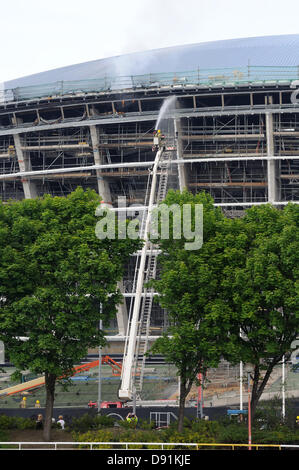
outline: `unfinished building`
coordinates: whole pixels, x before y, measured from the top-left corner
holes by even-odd
[[[172,158],[170,174],[170,187],[210,193],[216,204],[232,215],[238,215],[250,206],[269,202],[278,206],[299,201],[299,108],[296,98],[296,82],[299,78],[299,34],[293,36],[226,41],[152,51],[152,62],[145,60],[146,65],[142,66],[142,54],[135,55],[139,60],[127,62],[120,58],[98,61],[28,77],[4,84],[0,93],[0,196],[3,201],[11,199],[34,198],[46,193],[59,196],[67,195],[78,186],[95,189],[107,204],[115,207],[119,197],[125,196],[127,204],[144,205],[149,173],[154,161],[153,134],[160,109],[165,99],[171,96],[176,96],[176,105],[170,117],[175,122],[176,136],[176,148]],[[126,302],[121,308],[115,324],[117,334],[125,335],[128,313],[133,295],[136,260],[133,256],[121,286]],[[156,305],[152,305],[150,335],[159,334],[167,325],[167,314]],[[126,73],[118,74],[116,63],[127,63]]]

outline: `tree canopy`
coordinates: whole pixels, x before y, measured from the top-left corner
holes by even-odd
[[[53,404],[55,381],[58,377],[70,374],[73,366],[85,356],[89,347],[96,347],[105,343],[103,331],[99,330],[100,306],[102,306],[102,317],[104,325],[116,314],[116,306],[123,300],[116,284],[122,278],[125,264],[129,257],[140,245],[139,240],[121,239],[100,239],[95,236],[95,229],[97,221],[96,210],[100,202],[99,196],[93,191],[84,191],[79,187],[75,192],[66,197],[52,197],[48,195],[38,199],[0,204],[0,337],[7,348],[11,360],[18,369],[29,369],[37,374],[45,374],[47,393],[47,402],[50,407],[47,417],[49,422]]]
[[[200,249],[192,250],[186,250],[186,237],[174,239],[172,227],[176,224],[175,217],[180,216],[179,212],[170,215],[170,239],[158,239],[158,244],[162,252],[159,256],[160,278],[152,283],[159,294],[158,300],[161,306],[167,310],[169,319],[169,327],[167,332],[155,342],[152,351],[160,352],[171,362],[176,365],[180,379],[180,405],[179,428],[182,429],[185,400],[199,373],[204,373],[210,367],[214,367],[218,365],[223,350],[224,332],[220,325],[213,319],[213,306],[217,305],[218,287],[220,280],[222,261],[223,255],[217,251],[215,241],[216,233],[223,231],[224,217],[220,210],[214,207],[212,198],[204,193],[193,195],[186,191],[182,193],[170,191],[164,202],[167,206],[190,204],[194,220],[196,205],[202,205],[203,211],[203,243]],[[191,232],[196,227],[193,219]],[[183,216],[179,221],[184,224]]]
[[[287,360],[292,351],[292,345],[299,333],[299,220],[299,205],[290,204],[281,210],[270,205],[254,206],[247,210],[244,217],[230,222],[230,231],[221,241],[226,260],[222,276],[220,293],[221,309],[230,319],[230,334],[225,356],[232,361],[240,360],[252,366],[253,387],[252,392],[252,409],[254,413],[258,401],[262,394],[273,369],[283,358]],[[223,315],[219,311],[219,318]]]
[[[213,205],[213,200],[205,192],[194,195],[187,192],[182,193],[170,191],[165,199],[164,204],[203,204],[203,244],[199,250],[185,250],[185,238],[157,239],[162,252],[159,258],[161,270],[160,279],[152,283],[159,294],[158,303],[169,312],[170,325],[165,335],[156,341],[152,351],[159,351],[176,364],[181,378],[181,407],[198,373],[218,364],[221,356],[234,364],[241,360],[251,368],[253,382],[251,403],[253,412],[274,367],[286,356],[290,355],[293,343],[299,333],[299,249],[299,233],[298,229],[299,205],[291,204],[279,209],[270,205],[254,206],[246,211],[242,218],[229,218]],[[171,224],[175,223],[172,215]]]

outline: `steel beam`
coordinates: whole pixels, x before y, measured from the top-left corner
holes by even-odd
[[[48,124],[38,125],[31,125],[20,127],[15,127],[0,130],[0,136],[38,132],[56,129],[71,128],[86,127],[90,126],[116,124],[124,122],[152,121],[156,122],[158,115],[158,110],[157,112],[129,113],[126,115],[120,115],[112,117],[107,117],[79,120],[68,120],[68,122]],[[299,105],[273,106],[258,105],[253,107],[247,106],[232,107],[229,109],[222,109],[221,107],[209,108],[200,111],[193,109],[184,109],[176,110],[172,117],[177,119],[181,118],[200,117],[208,116],[212,117],[221,116],[251,115],[268,113],[271,114],[299,113]]]
[[[67,168],[63,168],[47,170],[23,171],[5,174],[0,174],[0,180],[20,178],[41,175],[48,176],[46,175],[89,171],[106,169],[121,168],[150,167],[154,165],[154,161],[148,161],[146,162],[132,162],[112,164],[94,165],[84,167],[82,166]],[[275,157],[264,156],[233,158],[211,158],[189,159],[176,159],[170,160],[170,164],[200,163],[211,162],[218,162],[247,161],[262,160],[266,161],[271,160],[277,161],[290,159],[297,160],[299,159],[299,155],[292,155],[284,156],[280,155]]]

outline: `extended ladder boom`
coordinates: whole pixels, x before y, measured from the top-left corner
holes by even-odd
[[[118,393],[121,400],[130,400],[133,398],[132,375],[133,368],[136,351],[136,344],[138,331],[139,317],[144,281],[147,252],[150,246],[149,237],[149,233],[152,209],[153,209],[157,182],[157,174],[160,161],[163,151],[163,147],[160,147],[156,154],[152,174],[152,180],[146,220],[144,230],[144,244],[141,252],[139,269],[137,278],[136,291],[134,306],[130,323],[130,327],[129,336],[123,362],[121,387]]]
[[[146,353],[148,349],[148,341],[153,300],[154,289],[146,287],[143,294],[140,318],[138,325],[137,339],[133,375],[132,379],[134,383],[133,387],[138,394],[142,391],[143,381],[145,366]],[[170,153],[164,151],[159,163],[160,173],[159,183],[156,202],[158,204],[162,202],[166,197],[168,177]],[[147,259],[147,263],[145,275],[145,285],[151,280],[156,278],[157,260],[157,256],[154,245],[150,242],[150,251]]]

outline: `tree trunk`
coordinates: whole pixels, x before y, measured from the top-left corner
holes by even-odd
[[[183,383],[181,383],[180,386],[179,408],[178,425],[178,432],[182,432],[183,431],[184,413],[186,397],[187,396],[186,389]]]
[[[51,437],[51,432],[53,412],[54,401],[55,385],[56,379],[56,375],[46,373],[45,376],[46,398],[46,405],[44,425],[43,433],[43,437],[44,441],[50,441]]]
[[[187,374],[182,374],[180,377],[180,386],[179,407],[178,427],[178,431],[181,432],[183,431],[185,405],[186,399],[197,376],[199,372],[199,370],[203,370],[199,367],[193,370],[193,375],[190,376],[192,377],[186,378]]]
[[[258,403],[262,395],[267,384],[274,367],[277,362],[278,361],[275,361],[268,367],[262,381],[260,383],[260,369],[259,365],[256,365],[254,369],[253,384],[251,398],[251,414],[252,420],[253,422]]]

